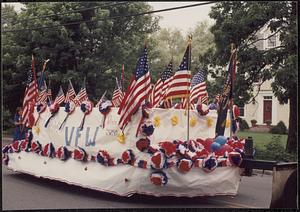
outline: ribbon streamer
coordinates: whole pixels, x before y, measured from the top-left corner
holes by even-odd
[[[38,116],[34,124],[35,127],[40,117],[40,113],[38,113]]]
[[[57,113],[53,113],[48,119],[46,122],[44,127],[47,128],[48,125],[50,121],[55,115]]]
[[[59,131],[61,129],[64,124],[65,124],[67,119],[69,116],[69,114],[67,114],[67,115],[61,124],[59,128]]]
[[[82,130],[85,122],[86,113],[85,113],[83,118],[79,127],[80,129],[81,130]]]

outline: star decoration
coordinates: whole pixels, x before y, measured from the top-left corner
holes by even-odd
[[[190,123],[189,123],[191,127],[194,127],[196,125],[197,121],[197,119],[193,117],[190,119]]]
[[[117,135],[117,140],[122,144],[126,143],[125,142],[125,136],[122,132]]]
[[[171,118],[171,122],[173,126],[176,126],[178,123],[178,117],[175,115]]]
[[[159,127],[160,125],[160,117],[159,116],[155,116],[154,119],[154,125],[155,127]]]
[[[226,128],[230,127],[230,120],[228,119],[227,118],[225,126]]]
[[[206,119],[207,125],[207,127],[211,127],[213,124],[213,119],[209,117]]]
[[[39,135],[40,129],[39,127],[35,126],[34,128],[34,132],[35,131],[37,135]]]

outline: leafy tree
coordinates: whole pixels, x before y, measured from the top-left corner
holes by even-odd
[[[228,1],[226,2],[219,2],[211,8],[210,17],[216,20],[211,30],[214,35],[216,46],[215,50],[210,50],[202,60],[206,61],[215,66],[223,66],[227,63],[230,56],[230,44],[233,43],[238,47],[238,67],[236,85],[234,89],[236,94],[234,101],[243,104],[250,100],[252,96],[253,87],[253,83],[258,79],[263,82],[270,79],[274,79],[272,86],[275,95],[281,103],[290,103],[289,130],[287,148],[287,152],[295,152],[297,147],[297,92],[295,88],[297,87],[297,40],[296,23],[297,19],[296,10],[297,3],[284,1],[274,2],[239,2]],[[275,48],[266,50],[259,50],[254,44],[259,41],[256,34],[263,26],[268,26],[273,34],[279,34],[281,45]]]
[[[50,79],[53,94],[57,94],[60,84],[66,92],[68,79],[72,80],[75,90],[79,91],[85,76],[87,87],[87,92],[91,100],[97,101],[106,89],[110,98],[115,86],[114,76],[120,78],[122,64],[125,64],[125,78],[128,83],[131,73],[135,67],[140,50],[148,35],[158,30],[158,18],[150,15],[123,17],[125,15],[150,11],[151,7],[147,3],[141,2],[126,2],[122,4],[118,2],[51,2],[35,3],[26,3],[26,8],[18,14],[8,8],[6,9],[14,19],[7,19],[7,24],[2,26],[4,31],[15,30],[19,31],[2,33],[3,53],[3,75],[4,83],[3,90],[5,100],[4,107],[12,111],[22,103],[25,86],[26,72],[30,67],[32,54],[36,56],[38,76],[45,59],[50,59],[45,72],[46,79]],[[54,28],[40,28],[42,27],[59,25]],[[27,28],[38,28],[35,30],[19,30]],[[123,18],[113,18],[118,16]],[[42,18],[34,18],[46,16]]]

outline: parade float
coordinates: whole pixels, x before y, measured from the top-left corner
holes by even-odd
[[[32,112],[34,124],[28,131],[26,138],[2,147],[3,160],[8,169],[19,172],[83,187],[124,196],[130,196],[136,193],[157,196],[184,196],[188,197],[226,195],[237,195],[242,169],[239,167],[243,159],[245,141],[231,135],[232,121],[226,107],[225,116],[222,128],[226,131],[221,135],[216,136],[216,127],[219,117],[217,110],[210,109],[204,104],[198,104],[192,109],[159,108],[143,103],[134,110],[130,120],[121,130],[119,124],[121,118],[117,107],[113,107],[110,101],[104,101],[96,107],[88,100],[83,100],[79,105],[71,101],[67,102],[63,108],[55,101],[49,107],[44,103],[36,104]]]

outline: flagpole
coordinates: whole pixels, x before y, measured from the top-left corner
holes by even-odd
[[[190,108],[190,101],[189,88],[188,86],[187,92],[188,96],[187,94],[187,108],[188,106],[187,111],[187,143],[189,140],[189,122],[190,112],[189,114],[190,110],[189,112]],[[188,67],[189,71],[191,71],[191,47],[192,35],[189,35],[189,39],[188,43],[189,47],[189,52]]]
[[[230,138],[232,137],[233,131],[232,122],[233,124],[233,95],[231,96],[230,105]],[[234,87],[233,76],[233,71],[234,71],[233,67],[234,69],[233,65],[235,64],[230,64],[232,65],[231,70],[232,71],[231,76],[231,84],[232,94],[233,92]],[[234,54],[235,47],[234,43],[231,43],[231,57],[234,57],[233,52]],[[232,62],[234,59],[235,58],[232,58]]]

